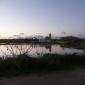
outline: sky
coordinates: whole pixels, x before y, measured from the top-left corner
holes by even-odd
[[[67,34],[72,34],[72,35],[76,34],[80,34],[84,35],[85,33],[85,0],[0,0],[0,35],[9,35],[13,34],[24,33],[28,35],[40,34],[45,35],[49,33],[56,34],[54,35],[62,34],[62,32],[65,32]]]

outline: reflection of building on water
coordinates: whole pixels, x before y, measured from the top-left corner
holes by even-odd
[[[49,50],[49,52],[51,52],[52,46],[51,44],[47,44],[49,45],[45,45],[45,48]]]
[[[39,39],[40,44],[41,43],[46,43],[44,42],[49,43],[45,45],[45,48],[49,50],[50,53],[51,51],[51,41],[52,37],[51,32],[48,36],[42,39]]]

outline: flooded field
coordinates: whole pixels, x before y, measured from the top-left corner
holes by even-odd
[[[75,54],[79,55],[84,54],[85,50],[81,49],[72,48],[62,47],[62,46],[58,44],[54,44],[50,45],[52,44],[45,45],[35,44],[37,45],[33,44],[23,44],[19,45],[0,45],[0,54],[1,58],[3,56],[11,56],[15,55],[13,56],[20,54],[24,54],[25,53],[33,57],[38,57],[48,53],[51,54],[58,54],[62,55],[69,54]]]

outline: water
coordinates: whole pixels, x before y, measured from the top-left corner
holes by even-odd
[[[15,55],[26,53],[33,57],[39,57],[47,53],[54,54],[58,54],[62,55],[67,54],[71,54],[75,53],[79,55],[83,54],[84,52],[84,50],[80,49],[72,48],[60,47],[62,46],[58,44],[54,45],[49,45],[51,44],[45,45],[38,45],[26,44],[24,45],[0,45],[0,54],[1,58],[3,56],[17,56]]]

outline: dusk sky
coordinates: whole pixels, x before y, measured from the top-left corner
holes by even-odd
[[[56,35],[61,33],[62,32],[66,32],[68,34],[85,34],[85,0],[0,0],[0,35],[4,33],[8,35],[11,34],[25,33],[29,35],[38,34],[47,35],[45,34],[51,33]]]

